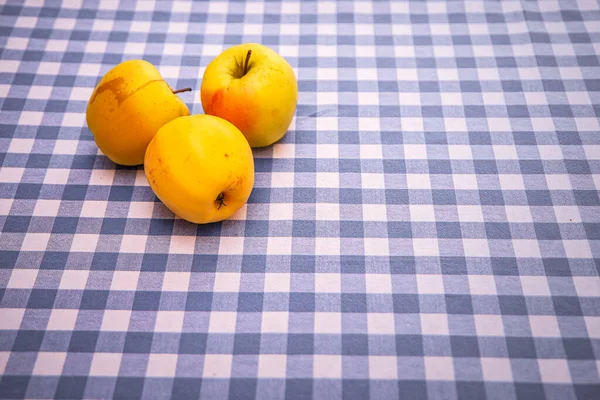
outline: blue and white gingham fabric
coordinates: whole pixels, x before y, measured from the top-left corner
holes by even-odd
[[[600,399],[600,4],[596,1],[285,1],[156,2],[1,0],[0,19],[0,398],[304,399]],[[85,123],[86,102],[100,77],[122,59],[143,58],[155,64],[172,87],[194,87],[194,92],[180,95],[195,113],[201,112],[199,89],[205,66],[225,48],[243,42],[259,42],[274,48],[292,64],[299,80],[299,103],[295,120],[281,143],[256,151],[256,185],[247,206],[226,222],[197,226],[176,218],[153,195],[140,168],[117,167],[99,152]]]

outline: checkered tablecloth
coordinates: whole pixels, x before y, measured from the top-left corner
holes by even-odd
[[[202,2],[1,0],[0,27],[0,398],[297,399],[600,399],[600,337],[600,4],[596,1],[402,1]],[[143,58],[155,64],[172,87],[193,86],[194,92],[180,94],[194,113],[202,112],[199,89],[205,66],[225,48],[244,42],[259,42],[274,48],[292,64],[299,80],[299,102],[295,120],[281,143],[255,152],[256,184],[248,204],[229,221],[199,227],[176,218],[154,197],[141,168],[118,168],[99,152],[85,123],[86,102],[102,74],[124,59]]]

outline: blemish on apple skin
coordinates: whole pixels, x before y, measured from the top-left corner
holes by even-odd
[[[151,80],[143,84],[139,87],[132,91],[128,93],[123,93],[123,89],[125,85],[125,81],[123,77],[117,77],[101,85],[94,91],[92,96],[89,102],[90,105],[95,101],[99,94],[105,91],[111,91],[114,95],[117,101],[117,105],[121,104],[130,97],[147,86],[153,83],[158,82],[164,82],[164,80],[160,79]],[[134,82],[132,79],[132,83]]]
[[[224,156],[225,158],[229,158],[229,154],[225,153]]]
[[[210,103],[207,108],[207,109],[211,109],[214,107],[218,104],[222,102],[223,98],[223,89],[219,89],[212,95]]]
[[[102,92],[106,91],[110,91],[114,94],[117,99],[118,104],[121,103],[124,96],[122,93],[122,88],[125,82],[124,77],[118,77],[104,83],[96,88],[92,95],[91,100],[90,98],[89,104],[93,104],[96,99]]]
[[[231,186],[237,187],[242,186],[247,177],[244,176],[238,176],[233,185]]]

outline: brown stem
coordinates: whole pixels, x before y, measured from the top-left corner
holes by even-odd
[[[192,88],[188,87],[189,88],[184,88],[176,90],[172,90],[172,93],[175,94],[186,92],[188,92],[192,91]]]
[[[249,62],[252,52],[251,50],[248,50],[245,61],[244,66],[244,75],[246,75],[248,71]]]
[[[224,201],[224,196],[225,196],[223,192],[222,192],[217,196],[216,201],[218,204],[217,210],[218,208],[218,210],[223,206],[227,206]]]

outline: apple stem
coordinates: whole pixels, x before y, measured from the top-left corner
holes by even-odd
[[[251,50],[248,50],[245,60],[244,67],[244,75],[246,75],[248,71],[249,62],[252,52]]]
[[[172,93],[175,94],[186,92],[191,92],[192,90],[192,88],[188,87],[189,88],[184,88],[176,90],[172,90]]]
[[[218,204],[218,210],[223,206],[227,206],[224,201],[225,194],[222,192],[217,196],[216,201]]]

